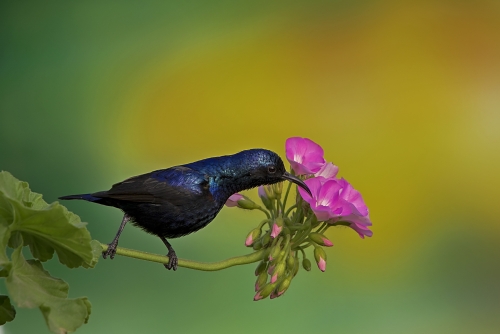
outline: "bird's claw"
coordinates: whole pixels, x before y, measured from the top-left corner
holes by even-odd
[[[167,255],[169,258],[169,260],[168,264],[164,264],[165,268],[169,270],[173,269],[175,271],[177,270],[178,264],[178,259],[176,255],[175,251],[171,250],[170,249]]]
[[[110,259],[113,259],[116,253],[117,243],[113,242],[109,244],[108,245],[108,249],[102,252],[102,255],[105,260],[109,254]]]

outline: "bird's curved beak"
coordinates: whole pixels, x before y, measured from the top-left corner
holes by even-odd
[[[296,177],[285,171],[285,172],[282,176],[283,179],[286,180],[290,181],[296,184],[302,188],[310,194],[312,198],[312,194],[310,190],[306,184],[300,179]]]

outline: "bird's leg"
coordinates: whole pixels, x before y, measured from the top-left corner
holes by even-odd
[[[112,242],[108,244],[108,248],[107,250],[102,252],[102,255],[105,260],[108,255],[109,255],[110,259],[113,259],[116,253],[116,249],[118,245],[118,241],[121,234],[127,222],[131,220],[131,217],[126,214],[125,214],[123,218],[120,226],[115,237]]]
[[[177,269],[178,263],[178,259],[176,254],[172,246],[171,245],[164,237],[160,236],[160,238],[168,249],[169,251],[167,255],[169,258],[169,263],[164,265],[168,270],[173,269],[175,272]]]

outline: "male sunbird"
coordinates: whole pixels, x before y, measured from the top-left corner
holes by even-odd
[[[274,152],[263,149],[250,149],[231,155],[210,158],[183,165],[168,168],[132,177],[113,185],[110,190],[86,194],[64,196],[59,199],[68,200],[79,199],[121,209],[125,213],[116,236],[102,256],[114,258],[119,238],[127,222],[131,222],[145,231],[159,237],[168,249],[169,263],[164,265],[168,269],[177,269],[178,260],[175,251],[167,239],[180,237],[196,231],[204,227],[213,220],[232,194],[262,185],[267,185],[290,180],[310,193],[309,189],[303,181],[287,172],[281,158]]]

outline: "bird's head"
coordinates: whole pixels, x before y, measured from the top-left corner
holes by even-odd
[[[246,189],[262,185],[273,184],[287,180],[296,184],[311,194],[310,190],[302,180],[291,174],[286,171],[285,166],[281,158],[275,153],[271,151],[263,149],[253,149],[251,150],[243,151],[235,155],[236,159],[241,161],[240,170],[243,172],[239,179],[248,181],[248,186]]]

